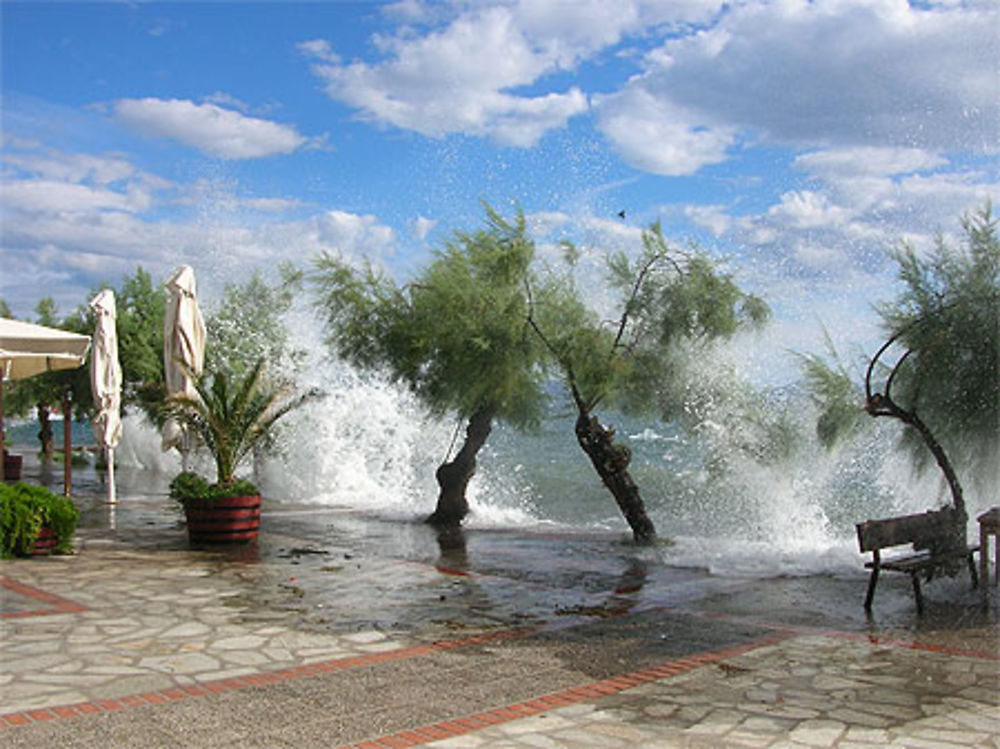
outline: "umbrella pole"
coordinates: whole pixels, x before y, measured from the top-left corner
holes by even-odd
[[[4,367],[0,366],[0,482],[5,481],[6,477],[5,473],[6,451],[4,425],[3,385],[3,375]]]
[[[64,494],[67,498],[71,496],[72,474],[71,464],[72,442],[72,436],[71,431],[72,425],[70,393],[68,388],[64,393],[62,404],[63,412],[63,424],[64,472]]]
[[[114,447],[108,447],[106,451],[107,469],[108,495],[108,500],[109,504],[116,504],[116,490],[114,472]]]

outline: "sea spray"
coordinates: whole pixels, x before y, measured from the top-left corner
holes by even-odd
[[[279,443],[275,458],[268,460],[260,472],[262,485],[267,492],[288,500],[340,506],[404,517],[432,512],[437,490],[433,470],[443,458],[450,439],[448,425],[430,417],[404,389],[375,376],[365,376],[340,362],[321,362],[311,373],[312,384],[323,389],[324,396],[289,416],[279,433]]]
[[[830,452],[815,440],[813,408],[807,394],[795,387],[770,389],[751,398],[716,371],[710,398],[690,402],[689,423],[636,420],[610,410],[603,415],[633,452],[633,470],[651,516],[665,542],[651,552],[669,563],[734,574],[761,575],[857,572],[860,564],[853,525],[862,520],[935,508],[949,500],[934,470],[914,478],[908,458],[897,450],[898,426],[880,421]],[[247,466],[271,503],[313,503],[408,522],[416,522],[432,512],[438,491],[433,472],[447,456],[460,422],[431,417],[403,387],[374,376],[361,375],[343,362],[330,360],[315,341],[306,341],[310,357],[300,376],[299,387],[320,387],[326,396],[289,415],[277,431],[273,452]],[[573,413],[556,399],[537,433],[524,434],[498,423],[480,457],[477,472],[468,490],[472,509],[466,528],[513,528],[529,533],[553,530],[608,533],[610,544],[625,543],[629,532],[613,501],[592,470],[572,435]],[[134,415],[126,418],[125,437],[118,453],[120,463],[171,475],[180,469],[178,454],[160,452],[158,434],[148,422]],[[971,513],[986,503],[976,495],[969,504]],[[194,466],[210,471],[210,462],[197,456]],[[296,325],[312,339],[316,326]]]

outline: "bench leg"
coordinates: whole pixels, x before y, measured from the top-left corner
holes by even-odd
[[[923,611],[923,602],[921,589],[918,574],[915,572],[911,574],[911,578],[915,597],[917,613],[922,615]]]
[[[879,574],[879,569],[876,565],[872,570],[869,582],[866,596],[864,604],[864,608],[867,612],[871,612],[872,603]]]

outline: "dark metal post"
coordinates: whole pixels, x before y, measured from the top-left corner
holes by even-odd
[[[71,430],[72,426],[71,403],[71,398],[70,389],[67,387],[64,392],[62,404],[63,414],[63,422],[64,438],[63,442],[64,452],[64,494],[67,498],[71,496],[71,465],[72,437]]]

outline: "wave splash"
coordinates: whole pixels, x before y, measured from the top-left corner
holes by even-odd
[[[634,422],[615,414],[609,416],[633,451],[633,473],[661,536],[672,540],[655,551],[668,563],[707,568],[720,573],[758,575],[834,573],[861,569],[853,525],[865,519],[932,509],[949,501],[944,485],[933,471],[915,479],[907,459],[893,448],[896,433],[891,425],[880,424],[865,437],[832,452],[821,449],[812,436],[805,398],[791,410],[805,415],[794,426],[795,449],[777,460],[746,451],[747,436],[721,418],[691,432],[669,425]],[[434,418],[405,389],[377,377],[362,375],[342,362],[314,362],[300,384],[321,387],[328,395],[289,415],[278,428],[274,454],[254,460],[253,475],[269,500],[335,506],[407,523],[422,519],[433,510],[438,491],[433,471],[447,456],[462,425]],[[557,407],[538,433],[524,435],[498,424],[480,457],[478,471],[469,488],[470,528],[515,528],[524,532],[598,532],[627,537],[629,529],[574,440],[571,411]],[[118,462],[171,475],[181,469],[177,453],[161,453],[156,431],[136,417],[127,418]],[[192,468],[211,474],[211,463],[202,455],[192,461]],[[981,509],[970,497],[970,513]]]

